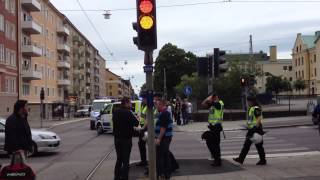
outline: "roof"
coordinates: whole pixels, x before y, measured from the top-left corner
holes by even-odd
[[[303,41],[303,43],[307,45],[308,48],[313,48],[315,46],[315,42],[317,38],[316,36],[312,35],[302,35],[301,37]]]
[[[292,64],[292,59],[278,59],[275,61],[269,61],[271,60],[265,61],[257,61],[258,64]]]

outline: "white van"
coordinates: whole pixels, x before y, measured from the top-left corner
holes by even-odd
[[[116,103],[111,103],[106,106],[102,111],[102,112],[101,116],[97,118],[96,124],[97,132],[98,134],[102,134],[105,132],[111,132],[113,131],[112,116],[113,112],[119,108],[120,108],[121,104],[120,102],[114,102]],[[138,120],[140,120],[141,112],[142,111],[141,106],[142,102],[140,101],[132,101],[132,111],[136,116]]]
[[[93,100],[92,107],[90,114],[90,129],[93,130],[95,129],[96,119],[96,118],[100,116],[100,111],[104,109],[107,105],[115,101],[111,99],[95,99],[97,100]]]

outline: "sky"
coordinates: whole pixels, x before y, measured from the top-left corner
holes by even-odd
[[[291,58],[291,52],[297,33],[312,35],[315,31],[320,30],[320,0],[307,1],[295,0],[272,1],[270,0],[253,0],[254,2],[238,0],[231,0],[231,2],[223,2],[215,3],[220,0],[157,0],[157,10],[158,48],[154,53],[154,58],[156,58],[159,50],[163,45],[170,42],[187,51],[190,51],[199,56],[205,55],[212,52],[214,47],[226,50],[230,53],[249,52],[249,39],[250,33],[253,37],[253,48],[255,52],[262,50],[269,53],[269,46],[274,45],[278,46],[278,58]],[[145,75],[143,72],[143,52],[139,51],[133,43],[132,38],[137,34],[132,28],[132,22],[136,22],[135,0],[50,0],[59,10],[69,18],[72,22],[93,44],[98,49],[100,53],[106,60],[107,68],[125,79],[130,79],[137,94],[141,86],[145,81]],[[110,19],[104,19],[103,12],[110,9],[111,15]],[[78,3],[82,5],[92,23],[91,24],[80,7]],[[100,33],[96,33],[95,29]]]

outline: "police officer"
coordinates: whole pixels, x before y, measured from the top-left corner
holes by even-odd
[[[251,138],[253,137],[254,133],[258,133],[259,135],[263,135],[264,133],[262,127],[262,110],[255,97],[250,97],[250,96],[247,98],[249,107],[248,110],[248,115],[247,126],[248,130],[244,144],[240,154],[238,158],[233,158],[233,160],[241,164],[243,164],[244,160],[250,149],[252,143]],[[263,145],[263,141],[259,142],[261,143],[255,144],[255,145],[259,155],[260,161],[256,163],[258,164],[256,165],[266,165],[267,163],[265,156],[265,153]]]
[[[215,166],[221,166],[221,161],[220,138],[220,134],[223,129],[222,126],[224,110],[224,105],[223,101],[219,99],[218,95],[214,93],[211,93],[213,94],[208,97],[202,102],[202,106],[205,108],[209,108],[209,112],[208,121],[209,124],[208,127],[210,130],[210,138],[206,138],[206,143],[211,154],[211,158],[213,158],[214,162],[210,165]]]
[[[143,97],[143,99],[141,107],[141,115],[139,123],[141,128],[140,130],[139,128],[139,138],[138,145],[140,153],[141,161],[136,165],[139,166],[145,166],[147,165],[146,148],[146,142],[144,138],[144,134],[147,130],[146,113],[147,113],[146,98],[147,97]]]

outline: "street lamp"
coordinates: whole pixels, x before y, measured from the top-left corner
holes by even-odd
[[[110,10],[106,10],[104,14],[103,15],[105,19],[110,19],[111,14]]]

